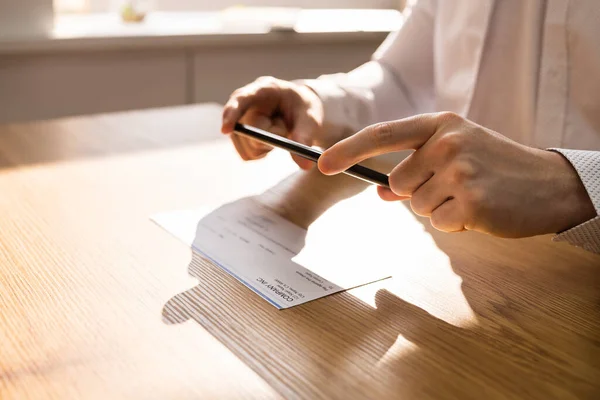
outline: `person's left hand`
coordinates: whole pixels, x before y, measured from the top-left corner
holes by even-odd
[[[422,114],[401,120],[375,124],[334,145],[323,153],[318,164],[320,171],[327,175],[336,174],[365,159],[386,153],[408,149],[416,150],[394,168],[389,176],[391,189],[377,187],[380,197],[388,201],[410,199],[412,209],[416,214],[429,217],[433,226],[442,231],[453,232],[473,230],[504,237],[521,237],[560,232],[593,218],[596,214],[592,203],[575,170],[563,156],[554,152],[527,147],[452,113]]]

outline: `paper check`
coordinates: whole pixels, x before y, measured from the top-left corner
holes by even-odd
[[[251,198],[246,198],[220,207],[213,211],[174,211],[161,214],[151,217],[155,222],[222,268],[273,305],[281,310],[338,292],[391,276],[388,270],[374,266],[366,248],[352,244],[350,232],[340,227],[343,236],[328,242],[317,234],[311,238],[312,229],[308,231],[293,224]]]

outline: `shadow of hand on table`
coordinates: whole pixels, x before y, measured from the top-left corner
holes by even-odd
[[[488,259],[495,255],[477,252],[497,239],[469,233],[454,235],[444,234],[433,229],[426,220],[418,218],[438,249],[447,255],[452,269],[462,280],[461,291],[475,318],[467,324],[457,326],[433,315],[395,295],[393,286],[378,290],[374,296],[375,308],[346,292],[341,293],[280,312],[257,296],[247,296],[247,288],[193,251],[188,273],[199,280],[198,285],[171,298],[163,308],[163,320],[170,325],[194,320],[219,340],[284,397],[333,398],[372,398],[474,398],[597,398],[600,378],[600,349],[593,325],[584,331],[578,330],[588,312],[600,313],[598,307],[591,309],[576,292],[583,287],[588,289],[598,287],[592,266],[580,264],[578,274],[548,267],[558,252],[549,246],[546,253],[529,254],[527,242],[514,253],[520,267]],[[336,202],[359,193],[366,187],[340,176],[336,185],[315,185],[315,180],[327,179],[313,173],[295,175],[259,196],[261,202],[305,229]],[[399,267],[393,281],[402,280],[402,256],[393,262]],[[564,275],[564,282],[553,292],[548,290],[549,284]],[[496,248],[512,251],[515,242],[501,241]],[[458,241],[469,240],[469,247],[457,246]],[[313,193],[317,187],[324,187],[321,193]],[[305,196],[311,196],[309,208]]]

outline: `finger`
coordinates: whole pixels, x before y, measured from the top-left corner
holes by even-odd
[[[391,190],[398,196],[412,196],[417,190],[422,185],[434,176],[435,170],[439,161],[429,152],[427,144],[413,153],[400,162],[391,172],[389,176],[390,186]]]
[[[234,92],[225,105],[223,109],[222,117],[222,121],[221,132],[227,134],[232,133],[234,129],[235,125],[244,114],[249,106],[247,103],[241,104],[240,101]]]
[[[411,197],[411,207],[416,214],[427,217],[431,216],[432,212],[444,203],[452,198],[451,192],[451,188],[441,176],[442,175],[434,175],[434,176],[418,188]]]
[[[289,137],[287,126],[284,120],[280,117],[277,117],[272,120],[272,125],[270,129],[271,132],[280,136],[285,137]],[[294,159],[294,154],[291,154],[292,158]]]
[[[233,143],[238,153],[243,160],[246,161],[256,160],[265,157],[269,150],[262,152],[258,152],[254,149],[250,147],[250,141],[243,137],[234,134],[230,136]]]
[[[265,114],[270,115],[276,109],[280,99],[280,95],[278,88],[272,85],[268,85],[253,83],[235,91],[224,106],[222,120],[222,127],[221,129],[223,133],[231,133],[235,125],[248,110],[250,107],[254,106]]]
[[[387,188],[382,186],[378,186],[377,188],[378,194],[382,200],[387,201],[399,201],[408,199],[411,197],[405,196],[399,196],[394,193],[394,192]]]
[[[316,120],[304,110],[298,111],[298,117],[293,127],[291,135],[291,139],[307,146],[312,146],[314,138],[318,128],[318,124]],[[301,169],[308,169],[313,168],[314,162],[294,154],[291,156]]]
[[[287,127],[283,119],[279,117],[276,117],[271,120],[271,132],[280,136],[284,137],[288,137],[288,132]]]
[[[272,127],[272,119],[259,112],[256,109],[250,108],[239,121],[266,131],[270,131],[277,134],[277,132],[273,132]],[[240,137],[240,140],[244,142],[249,151],[251,156],[257,157],[270,151],[272,147],[258,140],[246,137]]]
[[[465,220],[459,203],[456,199],[452,199],[445,202],[433,211],[430,218],[430,221],[433,227],[444,232],[458,232],[465,231]]]
[[[237,135],[233,134],[234,135],[230,135],[231,140],[237,152],[243,160],[247,161],[251,159],[248,151],[247,148],[246,142],[241,139],[244,139]]]
[[[324,152],[319,161],[319,169],[325,174],[329,175],[341,172],[365,159],[385,153],[409,149],[419,149],[436,132],[440,121],[438,114],[423,114],[401,120],[379,123],[366,128],[346,139],[339,142]]]

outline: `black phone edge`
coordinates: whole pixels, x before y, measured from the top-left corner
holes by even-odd
[[[322,152],[302,144],[261,129],[244,124],[236,123],[234,129],[238,133],[251,138],[285,150],[312,161],[317,162]],[[347,169],[344,173],[370,183],[389,188],[389,177],[385,174],[359,164],[356,164]]]

